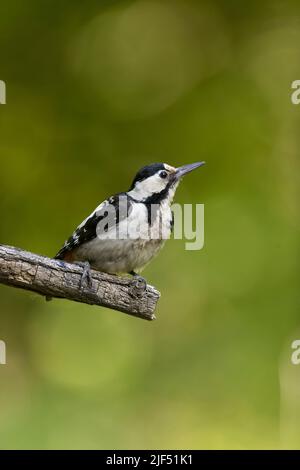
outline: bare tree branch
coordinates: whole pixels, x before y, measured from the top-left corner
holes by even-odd
[[[13,247],[0,245],[0,283],[32,291],[47,297],[63,298],[79,302],[106,307],[148,320],[155,319],[154,311],[160,294],[155,288],[149,285],[145,286],[130,278],[112,275],[92,270],[92,287],[80,288],[80,281],[82,273],[82,267],[72,264],[48,258]]]

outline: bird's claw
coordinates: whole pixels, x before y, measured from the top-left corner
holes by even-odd
[[[76,262],[77,265],[82,267],[84,269],[83,270],[80,281],[80,289],[84,289],[86,287],[92,287],[92,277],[91,273],[90,266],[89,262]]]
[[[146,290],[147,288],[147,281],[141,276],[135,273],[132,273],[133,277],[132,282],[133,292],[135,296],[142,296]]]

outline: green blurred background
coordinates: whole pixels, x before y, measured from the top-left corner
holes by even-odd
[[[300,78],[300,6],[298,1],[255,0],[245,3],[236,0],[104,1],[11,0],[0,4],[0,78],[7,84],[7,104],[0,107],[0,171],[1,242],[53,257],[71,231],[108,195],[127,189],[135,172],[143,165],[160,160],[176,166],[204,159],[208,165],[184,180],[177,193],[176,202],[205,204],[205,248],[199,252],[185,251],[183,241],[169,241],[160,255],[144,272],[145,278],[162,292],[155,322],[150,323],[109,310],[58,300],[48,303],[33,294],[0,286],[0,338],[7,342],[7,365],[0,366],[0,448],[192,448],[300,448],[300,367],[290,365],[291,341],[300,337],[299,298],[299,194],[300,108],[291,103],[291,82]]]

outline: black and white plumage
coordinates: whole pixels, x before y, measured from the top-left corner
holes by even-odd
[[[164,163],[156,163],[142,168],[135,177],[129,191],[112,196],[100,204],[89,217],[80,224],[55,257],[57,259],[72,262],[88,263],[94,269],[109,273],[137,273],[157,254],[172,231],[173,217],[170,207],[177,187],[182,176],[205,163],[200,162],[176,168]]]

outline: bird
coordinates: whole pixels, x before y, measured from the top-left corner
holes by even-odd
[[[206,163],[202,161],[177,167],[172,166],[166,163],[154,163],[143,167],[136,174],[128,191],[115,194],[104,201],[79,225],[57,253],[55,259],[64,262],[76,263],[83,268],[80,284],[81,288],[92,285],[92,278],[91,269],[111,274],[129,274],[146,282],[139,274],[144,268],[160,250],[171,233],[174,221],[171,206],[177,187],[184,176]]]

